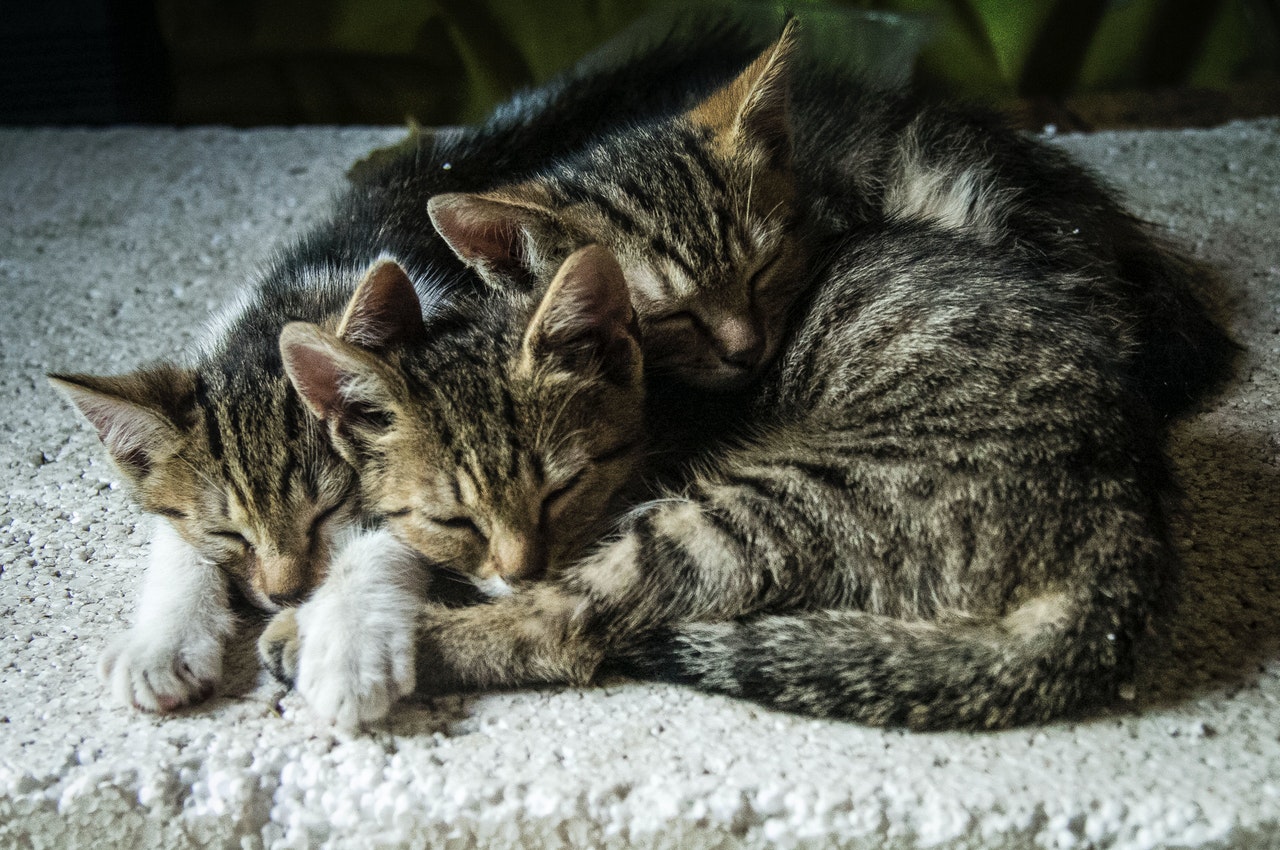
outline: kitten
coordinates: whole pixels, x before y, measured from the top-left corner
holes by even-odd
[[[156,517],[153,544],[133,627],[105,651],[100,668],[116,699],[143,709],[164,712],[209,696],[220,677],[224,645],[235,624],[230,605],[233,589],[254,606],[270,612],[297,601],[324,578],[329,561],[363,521],[353,469],[329,448],[323,432],[299,404],[281,370],[277,351],[260,345],[289,317],[305,316],[334,328],[352,287],[340,269],[278,268],[236,318],[188,365],[162,364],[117,377],[54,374],[49,377],[91,422],[141,507]]]
[[[569,251],[582,244],[600,243],[619,256],[649,344],[650,369],[674,372],[678,380],[707,388],[741,388],[768,365],[785,333],[786,313],[797,297],[796,282],[821,239],[883,222],[924,222],[1020,255],[1053,269],[1086,274],[1098,301],[1114,305],[1115,319],[1138,327],[1130,368],[1133,384],[1163,416],[1181,412],[1227,373],[1236,349],[1195,298],[1203,274],[1124,210],[1110,190],[1060,151],[1016,133],[981,110],[925,101],[908,92],[870,90],[797,54],[792,22],[779,40],[729,83],[678,117],[659,116],[605,135],[582,153],[560,160],[529,179],[483,193],[452,193],[432,198],[429,207],[434,224],[460,258],[492,282],[515,277],[544,280]]]
[[[442,292],[477,285],[432,229],[424,211],[427,198],[438,191],[477,190],[524,175],[550,157],[562,155],[629,115],[668,112],[738,69],[746,57],[739,33],[727,23],[704,31],[714,50],[672,37],[621,61],[569,73],[541,88],[518,96],[480,127],[417,139],[387,161],[370,169],[335,201],[327,221],[279,253],[252,288],[211,329],[208,342],[186,362],[164,362],[121,376],[55,374],[50,379],[91,423],[141,506],[156,517],[152,550],[133,628],[104,653],[102,670],[116,699],[147,710],[166,712],[209,696],[220,677],[224,644],[234,625],[230,605],[233,589],[261,610],[274,611],[305,598],[332,569],[340,573],[367,556],[370,541],[383,541],[386,562],[404,565],[405,559],[386,535],[355,539],[368,520],[359,505],[353,473],[302,406],[284,376],[276,340],[288,321],[307,320],[334,330],[362,274],[378,274],[377,258],[394,255],[411,271],[428,310]],[[399,341],[374,335],[361,344],[394,346]]]
[[[1153,602],[1174,565],[1160,509],[1162,458],[1144,403],[1127,393],[1123,357],[1134,332],[1092,302],[1095,282],[929,226],[899,223],[867,227],[836,246],[780,357],[761,379],[750,422],[753,436],[694,468],[685,486],[629,510],[618,533],[577,561],[578,544],[558,554],[530,533],[511,543],[510,504],[531,521],[586,471],[550,473],[549,449],[589,438],[608,446],[619,428],[626,448],[645,425],[640,406],[592,400],[566,419],[546,417],[563,403],[547,383],[532,395],[500,389],[540,371],[525,368],[537,318],[525,329],[529,306],[492,308],[502,320],[424,340],[425,349],[392,364],[312,325],[289,325],[280,341],[290,378],[359,472],[364,498],[391,517],[395,533],[421,551],[481,573],[512,568],[501,552],[528,553],[546,577],[480,606],[452,610],[428,603],[417,613],[418,692],[591,681],[603,668],[688,683],[805,714],[916,728],[997,728],[1072,715],[1111,702],[1132,677],[1134,648]],[[620,351],[626,376],[635,376],[639,352],[617,309],[606,331],[588,333],[597,382]],[[623,284],[604,273],[579,277],[578,305],[621,303]],[[465,381],[435,363],[468,362]],[[605,500],[589,500],[593,518]]]
[[[755,403],[736,445],[700,461],[686,486],[631,513],[620,536],[587,558],[552,570],[561,576],[473,610],[424,609],[419,684],[426,690],[591,680],[601,665],[688,681],[808,713],[925,728],[991,728],[1058,717],[1107,702],[1130,677],[1134,644],[1171,561],[1158,503],[1164,468],[1148,409],[1163,388],[1139,384],[1143,369],[1128,353],[1164,343],[1126,284],[1069,238],[988,225],[1010,211],[971,202],[958,220],[953,196],[905,215],[861,214],[830,228],[834,203],[859,204],[835,193],[814,222],[804,210],[783,84],[791,54],[786,37],[737,79],[686,115],[608,137],[585,155],[520,187],[536,196],[499,192],[432,200],[433,220],[461,257],[494,281],[544,279],[573,245],[598,238],[618,255],[656,367],[709,387],[738,387],[753,379]],[[456,474],[457,459],[404,450],[399,433],[418,417],[436,431],[444,400],[406,390],[388,370],[322,333],[293,330],[281,339],[300,393],[346,399],[325,421],[359,467],[366,498],[397,512],[395,494]],[[438,532],[412,512],[401,517],[396,533],[419,546]],[[342,425],[346,409],[383,411],[357,431]],[[1192,327],[1204,317],[1193,298],[1182,305]],[[788,311],[801,313],[787,337]]]
[[[392,328],[417,341],[393,362],[310,323],[291,323],[282,331],[280,346],[287,373],[342,455],[380,484],[378,510],[392,532],[428,561],[468,577],[489,596],[504,599],[531,582],[556,579],[560,567],[577,559],[637,485],[636,467],[644,449],[644,390],[637,326],[619,266],[607,251],[589,246],[568,257],[543,295],[524,290],[459,295],[443,307],[426,329],[417,311],[388,307],[414,299],[413,285],[404,273],[366,277],[347,315],[369,327]],[[274,618],[258,644],[265,663],[279,679],[291,682],[320,716],[349,729],[382,717],[396,698],[412,691],[416,608],[423,594],[372,551],[321,587],[313,599]],[[388,639],[370,641],[370,628]]]

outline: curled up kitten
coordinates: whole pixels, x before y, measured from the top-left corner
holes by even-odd
[[[1090,307],[1091,280],[1054,271],[927,226],[895,224],[858,232],[815,269],[814,290],[777,362],[763,375],[747,438],[690,470],[686,483],[624,512],[618,530],[597,547],[551,547],[544,535],[564,504],[584,506],[596,527],[608,519],[598,481],[623,458],[634,475],[636,438],[669,414],[592,396],[597,391],[638,393],[639,351],[621,307],[621,274],[593,248],[580,255],[569,301],[571,323],[526,302],[486,312],[506,319],[475,331],[425,337],[394,365],[311,325],[289,325],[280,341],[290,379],[359,472],[364,499],[386,515],[397,538],[478,575],[543,576],[483,605],[454,610],[426,603],[416,616],[418,693],[556,683],[587,685],[603,668],[686,683],[810,715],[916,728],[998,728],[1070,716],[1111,703],[1127,685],[1149,611],[1174,566],[1160,505],[1163,462],[1145,404],[1127,395],[1124,359],[1131,332]],[[529,370],[531,353],[569,344],[578,355]],[[461,386],[437,365],[462,360],[472,366]],[[541,347],[542,328],[560,330],[560,346]],[[610,475],[608,493],[625,486]]]
[[[306,320],[334,331],[358,283],[382,255],[394,255],[419,283],[418,299],[429,310],[440,292],[477,285],[432,228],[425,209],[428,197],[442,191],[476,191],[519,177],[636,114],[678,108],[698,90],[734,72],[747,57],[731,26],[704,27],[696,44],[673,36],[617,61],[570,72],[501,106],[487,122],[452,133],[418,137],[378,164],[365,167],[354,184],[336,196],[325,221],[276,253],[253,283],[210,329],[206,343],[182,360],[163,362],[121,375],[56,374],[50,378],[92,425],[140,506],[154,518],[153,544],[132,628],[105,650],[101,669],[116,700],[163,713],[208,697],[220,679],[225,642],[235,625],[230,603],[236,594],[266,612],[296,604],[321,585],[339,548],[370,521],[358,503],[353,473],[303,406],[284,376],[277,343],[280,330],[288,321]]]
[[[600,536],[639,483],[636,468],[646,444],[641,410],[644,394],[636,321],[617,262],[600,248],[585,248],[566,260],[543,295],[519,289],[470,294],[442,307],[427,330],[414,310],[386,309],[414,296],[406,275],[370,276],[355,295],[349,317],[415,340],[395,363],[311,324],[290,323],[280,337],[284,364],[302,398],[353,467],[370,468],[383,489],[378,511],[399,540],[433,564],[466,576],[492,598],[508,598],[532,583],[553,579]],[[378,719],[412,685],[421,592],[405,592],[404,571],[370,553],[340,564],[312,599],[272,620],[259,645],[265,662],[279,678],[290,680],[321,715],[349,728]]]

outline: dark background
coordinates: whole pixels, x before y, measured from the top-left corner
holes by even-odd
[[[663,14],[659,0],[73,0],[43,3],[0,0],[0,125],[97,125],[127,123],[256,125],[454,123],[474,120],[518,87],[537,83],[647,16]],[[812,40],[811,48],[832,59],[893,80],[911,73],[920,84],[998,103],[1013,110],[1027,127],[1054,123],[1063,128],[1211,125],[1233,117],[1280,114],[1280,0],[891,0],[839,3],[791,2]],[[783,3],[741,2],[721,5],[759,21],[779,20]]]

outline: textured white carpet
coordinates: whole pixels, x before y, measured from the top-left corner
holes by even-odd
[[[107,639],[126,625],[146,546],[145,518],[128,501],[90,431],[43,381],[45,370],[121,371],[194,342],[209,311],[221,306],[272,249],[318,217],[346,165],[370,148],[399,138],[393,130],[0,131],[0,470],[0,617],[0,847],[682,847],[1280,847],[1280,226],[1280,121],[1193,132],[1103,134],[1059,140],[1128,192],[1134,206],[1223,272],[1226,313],[1236,336],[1248,346],[1239,378],[1202,412],[1176,428],[1171,447],[1188,499],[1175,531],[1188,566],[1182,609],[1169,642],[1146,659],[1137,709],[1084,722],[986,735],[915,735],[798,719],[673,687],[640,685],[490,695],[402,707],[383,731],[343,740],[316,725],[298,700],[258,672],[251,652],[252,628],[231,659],[229,679],[212,703],[164,719],[105,704],[94,666]]]

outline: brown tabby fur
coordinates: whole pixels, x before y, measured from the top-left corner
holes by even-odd
[[[1132,392],[1131,352],[1140,344],[1100,269],[1065,271],[934,221],[865,223],[820,253],[797,260],[801,224],[785,200],[760,207],[752,190],[762,169],[784,173],[787,145],[757,111],[770,78],[756,64],[749,84],[729,87],[740,107],[709,106],[673,123],[683,162],[700,162],[712,177],[658,184],[664,202],[645,211],[598,204],[609,225],[596,234],[618,255],[643,320],[646,286],[663,279],[641,248],[657,241],[691,266],[700,225],[707,256],[730,260],[781,249],[797,313],[785,345],[764,346],[744,372],[759,376],[750,413],[736,444],[692,468],[684,485],[625,514],[619,532],[581,560],[550,564],[551,580],[527,585],[487,605],[458,610],[429,605],[420,613],[419,688],[430,692],[554,682],[587,684],[604,668],[679,681],[803,713],[919,728],[995,728],[1067,716],[1111,702],[1131,679],[1135,647],[1173,567],[1159,500],[1166,475],[1146,400]],[[305,367],[290,372],[303,395],[347,399],[326,421],[359,469],[366,500],[395,514],[408,493],[440,493],[434,482],[481,471],[461,456],[426,452],[399,434],[455,433],[502,410],[501,395],[437,393],[421,372],[412,380],[314,330],[294,329],[281,341],[286,353],[306,347]],[[565,246],[585,237],[570,226],[557,236],[544,211],[503,229],[486,200],[432,202],[435,221],[487,274],[541,277]],[[539,447],[480,428],[454,443],[478,452],[498,438],[524,458],[485,466],[492,487],[530,486],[514,472],[540,464]],[[641,128],[636,151],[671,154]],[[717,196],[709,204],[678,196],[680,184]],[[708,341],[723,342],[701,317],[689,323]],[[663,358],[667,340],[646,337],[646,351]],[[680,412],[654,409],[650,431]],[[666,221],[671,227],[646,230],[640,213]],[[519,414],[501,419],[508,430],[528,427]],[[492,379],[483,368],[468,377],[484,385]],[[764,62],[785,54],[785,40]]]

